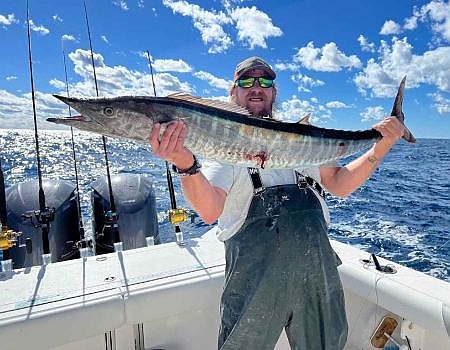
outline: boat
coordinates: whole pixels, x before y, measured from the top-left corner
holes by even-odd
[[[216,238],[216,226],[198,237],[187,239],[176,223],[187,218],[185,211],[172,207],[172,221],[176,228],[176,242],[160,242],[155,207],[155,198],[150,181],[136,174],[119,174],[99,180],[92,185],[93,238],[85,237],[82,228],[78,187],[63,180],[43,180],[40,175],[38,156],[38,181],[21,182],[4,190],[3,174],[0,167],[0,248],[2,255],[0,278],[0,348],[7,350],[23,349],[46,350],[104,349],[109,350],[216,350],[219,324],[219,306],[225,266],[223,243]],[[450,283],[414,270],[343,243],[332,240],[331,244],[342,262],[338,268],[344,289],[349,330],[346,350],[386,349],[417,350],[450,350]],[[281,333],[275,350],[290,350],[285,333]],[[31,49],[29,41],[30,72],[33,92]],[[30,34],[27,7],[28,39]],[[36,114],[34,110],[36,136]]]
[[[17,210],[24,210],[28,201],[35,206],[38,200],[31,195],[30,186],[37,188],[37,182],[18,184],[7,189],[7,204],[13,197],[24,205],[10,204],[8,208],[9,236],[15,245],[10,248],[9,260],[3,260],[0,276],[0,347],[5,350],[22,349],[70,350],[74,349],[199,350],[216,349],[219,320],[219,306],[221,290],[224,283],[224,246],[216,237],[217,227],[213,227],[199,237],[187,239],[188,235],[180,231],[175,242],[157,243],[158,229],[152,224],[145,224],[146,233],[139,232],[139,219],[127,221],[128,235],[141,238],[114,242],[111,237],[103,241],[101,254],[94,254],[92,244],[72,245],[73,254],[66,253],[67,242],[72,242],[70,225],[77,225],[76,219],[71,223],[72,214],[60,215],[67,222],[56,225],[64,239],[57,241],[50,235],[50,249],[64,254],[42,254],[42,230],[33,226],[27,218],[14,219]],[[342,261],[338,269],[344,288],[349,331],[346,349],[383,349],[450,350],[450,283],[374,255],[346,244],[331,240],[332,246]],[[71,196],[77,195],[73,185],[56,180],[43,182],[49,205],[70,212],[68,203],[76,203]],[[130,194],[135,195],[133,188],[143,185],[138,175],[124,174],[111,177],[119,214],[125,218],[127,210],[120,203],[130,203]],[[107,193],[103,185],[97,183],[93,188],[93,199],[107,204]],[[275,349],[281,350],[291,349],[283,332]],[[14,249],[35,257],[24,259]],[[130,191],[117,191],[120,183]],[[11,234],[20,228],[23,232],[21,236]],[[36,254],[41,254],[40,261],[36,260]]]

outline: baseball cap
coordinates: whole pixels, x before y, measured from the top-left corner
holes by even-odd
[[[272,70],[271,66],[258,56],[254,56],[249,58],[248,58],[238,64],[237,64],[234,75],[234,81],[239,79],[246,73],[254,69],[259,69],[264,70],[271,79],[276,79],[276,73]]]

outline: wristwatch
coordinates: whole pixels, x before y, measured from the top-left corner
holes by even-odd
[[[193,155],[194,162],[192,166],[187,169],[180,169],[178,168],[174,165],[172,165],[172,171],[178,175],[181,176],[190,176],[198,173],[199,172],[200,172],[201,165],[198,161],[195,155]]]

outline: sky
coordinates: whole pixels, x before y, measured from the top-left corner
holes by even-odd
[[[329,128],[355,130],[368,129],[384,116],[390,114],[395,94],[401,80],[406,74],[407,80],[403,107],[406,125],[419,138],[450,138],[450,0],[415,1],[411,0],[345,0],[262,1],[239,0],[29,0],[32,59],[37,121],[39,129],[53,129],[58,127],[44,120],[49,117],[68,116],[67,106],[55,99],[51,94],[66,94],[66,87],[71,96],[96,96],[85,11],[86,4],[98,85],[99,96],[140,95],[154,95],[148,58],[152,63],[157,96],[162,96],[181,91],[208,98],[227,100],[234,70],[237,63],[250,56],[260,56],[277,71],[277,89],[276,116],[283,121],[295,122],[309,113],[313,125]],[[26,0],[0,0],[0,128],[34,128],[28,50]]]

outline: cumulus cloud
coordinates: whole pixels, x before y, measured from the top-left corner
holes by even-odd
[[[332,109],[339,109],[348,108],[352,108],[352,107],[340,101],[330,101],[325,104],[326,107]]]
[[[102,55],[94,52],[94,59],[99,91],[100,96],[129,95],[150,95],[152,83],[150,73],[144,73],[137,71],[131,70],[123,66],[109,66],[105,63]],[[75,84],[70,86],[71,95],[86,96],[94,96],[96,92],[94,87],[93,74],[90,51],[86,50],[79,49],[69,54],[69,58],[73,61],[75,73],[81,77],[81,81]],[[186,92],[192,92],[193,90],[189,84],[180,81],[177,77],[170,74],[162,72],[153,75],[158,96],[164,96],[172,93],[181,91]]]
[[[237,8],[231,11],[231,17],[236,23],[236,28],[238,31],[238,40],[246,43],[251,50],[258,46],[263,48],[267,48],[267,39],[270,37],[280,37],[283,33],[280,28],[273,25],[270,16],[254,7],[249,8]]]
[[[202,40],[209,48],[208,53],[221,53],[227,51],[233,44],[231,37],[226,31],[226,26],[234,26],[237,32],[237,40],[242,43],[250,49],[258,47],[267,48],[267,42],[268,38],[281,36],[283,34],[280,28],[276,27],[269,16],[255,7],[241,7],[235,6],[243,1],[223,1],[224,10],[206,10],[195,4],[190,3],[186,1],[167,0],[163,0],[163,5],[172,9],[173,13],[177,13],[187,17],[191,17],[195,28],[200,32]]]
[[[20,95],[15,95],[4,90],[0,90],[0,122],[3,128],[32,128],[33,124],[33,115],[31,93],[28,93]],[[65,112],[65,107],[60,105],[57,101],[51,94],[47,94],[36,91],[35,96],[36,107],[37,113],[36,112],[38,126],[48,127],[47,123],[45,119]]]
[[[295,74],[291,76],[291,80],[298,85],[298,90],[300,91],[307,92],[311,92],[310,88],[321,86],[325,84],[324,82],[318,79],[314,79],[310,77],[299,72],[299,73]]]
[[[450,41],[450,2],[446,2],[441,0],[433,0],[419,9],[414,12],[414,16],[419,20],[423,22],[427,21],[431,22],[432,29],[436,35],[441,36],[445,41]]]
[[[223,0],[221,1],[225,8],[230,8],[235,5],[238,5],[248,0]]]
[[[17,78],[17,76],[13,76],[15,75],[11,76],[7,76],[6,79],[7,81],[16,80]]]
[[[65,82],[62,81],[58,79],[51,79],[49,82],[50,85],[60,90],[64,90],[66,87]]]
[[[107,37],[105,36],[107,35],[101,35],[101,37],[102,41],[108,44],[109,44],[109,41]]]
[[[297,122],[304,117],[308,115],[310,116],[310,120],[312,124],[325,124],[331,117],[331,111],[324,106],[320,105],[317,100],[313,98],[309,100],[302,100],[295,95],[292,96],[292,97],[284,101],[276,106],[275,117],[280,120],[288,122]]]
[[[317,71],[336,72],[340,71],[344,68],[358,68],[361,66],[361,62],[356,55],[347,56],[343,52],[339,50],[337,46],[333,41],[326,44],[321,48],[316,48],[311,40],[305,47],[300,48],[294,57],[294,62],[299,63],[306,68],[312,70]]]
[[[300,67],[300,65],[295,63],[289,62],[291,63],[278,63],[274,65],[274,68],[278,71],[297,71]]]
[[[362,117],[361,121],[363,122],[372,121],[377,121],[383,119],[383,118],[386,114],[381,106],[374,106],[370,107],[367,107],[364,111],[360,113],[361,118]]]
[[[5,27],[9,26],[15,23],[18,23],[18,20],[15,19],[15,15],[13,14],[9,14],[6,16],[0,14],[0,25],[2,25]]]
[[[402,33],[405,31],[409,31],[417,29],[419,22],[425,23],[429,23],[434,36],[431,41],[435,46],[439,45],[442,40],[450,41],[450,2],[446,2],[442,0],[433,0],[428,3],[420,7],[415,7],[412,16],[404,19],[403,26],[391,20],[386,21],[383,25],[380,31],[380,35],[397,35]]]
[[[434,94],[430,94],[430,96],[434,102],[433,107],[437,110],[439,114],[446,114],[450,115],[450,99],[444,97],[442,94],[438,93],[432,93]]]
[[[76,41],[76,40],[74,36],[68,34],[64,34],[63,36],[62,34],[61,40],[66,41]]]
[[[136,95],[153,95],[151,74],[132,70],[122,66],[108,66],[102,55],[94,52],[94,59],[99,92],[99,96]],[[15,95],[4,90],[0,90],[0,123],[3,128],[30,128],[32,124],[32,107],[30,93]],[[69,91],[72,96],[96,96],[91,59],[91,53],[87,50],[78,49],[68,55],[73,64],[75,73],[79,79],[74,83],[69,83]],[[46,118],[67,113],[67,106],[62,103],[49,94],[35,91],[38,122],[41,128],[55,128],[55,125],[45,122]],[[158,96],[165,96],[172,93],[179,92],[193,93],[193,89],[190,84],[179,80],[179,78],[167,72],[160,72],[154,75],[154,79]],[[65,83],[57,79],[50,79],[49,84],[57,90],[51,92],[66,95]],[[208,77],[206,73],[199,73],[199,77],[213,81],[212,76]],[[26,118],[23,116],[31,116]]]
[[[38,33],[42,35],[47,35],[50,33],[49,29],[48,29],[42,25],[38,25],[34,24],[34,23],[30,18],[29,22],[31,30]]]
[[[360,35],[357,39],[361,47],[362,51],[370,52],[374,53],[376,51],[376,47],[374,43],[369,43],[367,39],[367,38],[362,35]]]
[[[302,118],[307,115],[312,115],[316,110],[315,106],[311,102],[307,100],[303,100],[299,99],[295,94],[289,99],[284,101],[279,105],[277,107],[276,114],[276,118],[288,122],[297,122]]]
[[[129,10],[129,8],[127,2],[124,0],[114,0],[113,3],[116,6],[120,8],[125,11]]]
[[[200,31],[203,42],[210,47],[208,51],[210,53],[218,53],[226,51],[232,44],[232,40],[224,30],[223,25],[231,23],[231,19],[222,11],[208,11],[201,8],[200,6],[183,1],[163,0],[164,5],[172,9],[173,13],[178,13],[184,16],[191,17],[195,28]]]
[[[162,72],[179,72],[184,73],[191,72],[192,68],[189,64],[184,61],[180,59],[177,60],[173,59],[156,59],[152,64],[153,68],[157,71]]]
[[[199,71],[194,73],[194,76],[201,80],[205,81],[211,86],[215,88],[222,89],[227,91],[229,90],[231,85],[232,85],[232,81],[231,80],[227,80],[220,78],[216,77],[212,74],[208,72],[203,71]]]
[[[417,28],[418,23],[418,19],[416,16],[412,16],[412,17],[407,18],[404,20],[404,24],[403,28],[406,30],[413,30]]]
[[[389,21],[385,21],[380,31],[380,34],[383,35],[390,35],[397,34],[401,33],[402,30],[400,25],[395,22],[391,20],[387,20]]]
[[[53,20],[60,22],[63,22],[63,19],[57,14],[56,14],[52,16]]]
[[[439,90],[450,92],[450,47],[439,47],[433,50],[426,51],[421,55],[416,55],[412,53],[413,48],[406,38],[401,39],[394,37],[391,43],[381,41],[380,56],[378,59],[373,58],[369,59],[366,66],[361,72],[357,74],[354,80],[361,93],[366,94],[369,90],[372,96],[379,97],[391,97],[395,95],[399,83],[403,76],[407,75],[407,86],[413,87],[423,83],[435,85]]]

